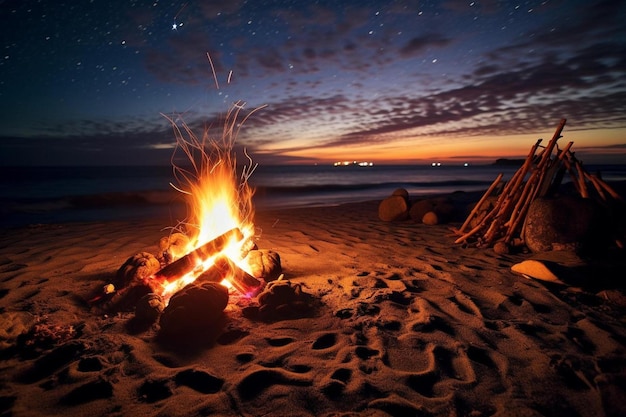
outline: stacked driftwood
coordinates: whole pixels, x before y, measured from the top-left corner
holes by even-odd
[[[521,168],[517,170],[509,181],[504,182],[500,173],[470,213],[461,227],[453,232],[458,236],[454,243],[473,244],[480,247],[490,247],[497,244],[506,248],[524,246],[524,222],[531,203],[538,198],[555,196],[566,173],[570,176],[572,182],[578,194],[584,198],[595,198],[606,204],[612,204],[616,202],[623,202],[618,193],[598,176],[587,172],[581,163],[570,150],[574,142],[570,142],[561,150],[557,144],[566,121],[562,119],[547,146],[541,147],[542,138],[538,140],[532,147]]]

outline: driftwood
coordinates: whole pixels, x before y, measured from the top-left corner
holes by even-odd
[[[567,170],[576,190],[584,199],[591,196],[590,188],[595,191],[594,196],[606,204],[616,202],[623,204],[622,197],[600,178],[585,171],[582,164],[570,150],[574,142],[569,142],[563,149],[559,149],[557,143],[567,120],[562,118],[553,136],[544,149],[537,155],[542,140],[540,139],[533,145],[523,165],[502,188],[495,205],[470,231],[466,230],[476,217],[483,202],[494,193],[501,181],[503,174],[499,175],[470,213],[461,227],[453,232],[458,236],[454,243],[472,244],[488,247],[500,242],[508,247],[523,245],[524,220],[531,204],[537,198],[554,196],[557,192]],[[624,242],[616,242],[620,247]]]

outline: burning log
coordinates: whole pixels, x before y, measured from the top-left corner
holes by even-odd
[[[264,284],[259,280],[228,260],[225,256],[221,256],[214,262],[213,266],[199,276],[197,281],[201,282],[204,281],[222,283],[227,287],[232,286],[241,294],[246,297],[253,297],[261,290]]]
[[[118,271],[114,284],[109,284],[105,286],[101,293],[91,299],[89,303],[103,302],[103,309],[107,311],[127,311],[135,308],[139,300],[144,296],[150,293],[161,293],[164,285],[170,280],[182,277],[196,270],[197,275],[201,274],[203,271],[197,269],[206,261],[222,252],[231,241],[241,242],[244,236],[238,228],[234,228],[206,243],[159,270],[160,265],[158,260],[150,253],[142,252],[128,259]]]
[[[245,237],[238,228],[234,228],[221,235],[190,252],[186,255],[166,266],[154,274],[150,279],[158,283],[161,283],[175,277],[181,277],[193,271],[203,262],[221,252],[225,249],[226,245],[234,239],[237,243]]]

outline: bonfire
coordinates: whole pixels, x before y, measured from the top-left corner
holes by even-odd
[[[172,332],[188,331],[190,326],[217,317],[227,305],[230,295],[250,299],[263,290],[267,282],[275,280],[281,276],[280,256],[275,252],[259,250],[255,242],[256,233],[252,200],[254,191],[247,182],[257,166],[245,150],[246,163],[238,174],[234,147],[235,139],[243,123],[256,109],[243,116],[244,103],[237,102],[227,114],[218,140],[210,138],[208,128],[199,138],[184,121],[166,116],[172,126],[178,147],[171,160],[176,184],[170,184],[185,197],[188,209],[187,218],[170,228],[169,234],[160,240],[157,253],[141,252],[131,257],[120,267],[114,281],[105,286],[102,293],[93,299],[109,311],[135,311],[137,320],[150,325],[160,317],[161,329]],[[186,158],[186,165],[178,165],[173,161],[182,152]]]

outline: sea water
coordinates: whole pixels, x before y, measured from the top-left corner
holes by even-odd
[[[33,224],[90,221],[130,220],[151,216],[168,217],[180,221],[186,213],[183,196],[171,185],[179,185],[170,166],[134,166],[127,167],[0,167],[0,228],[17,227]],[[352,165],[345,166],[319,165],[258,166],[247,181],[255,190],[253,201],[256,210],[284,208],[338,205],[343,203],[383,199],[398,188],[405,188],[413,199],[428,195],[443,194],[459,191],[468,192],[486,190],[499,174],[503,174],[504,180],[509,179],[519,167],[502,165],[384,165],[364,166]],[[626,181],[626,166],[622,165],[586,166],[588,172],[600,172],[605,181]]]

